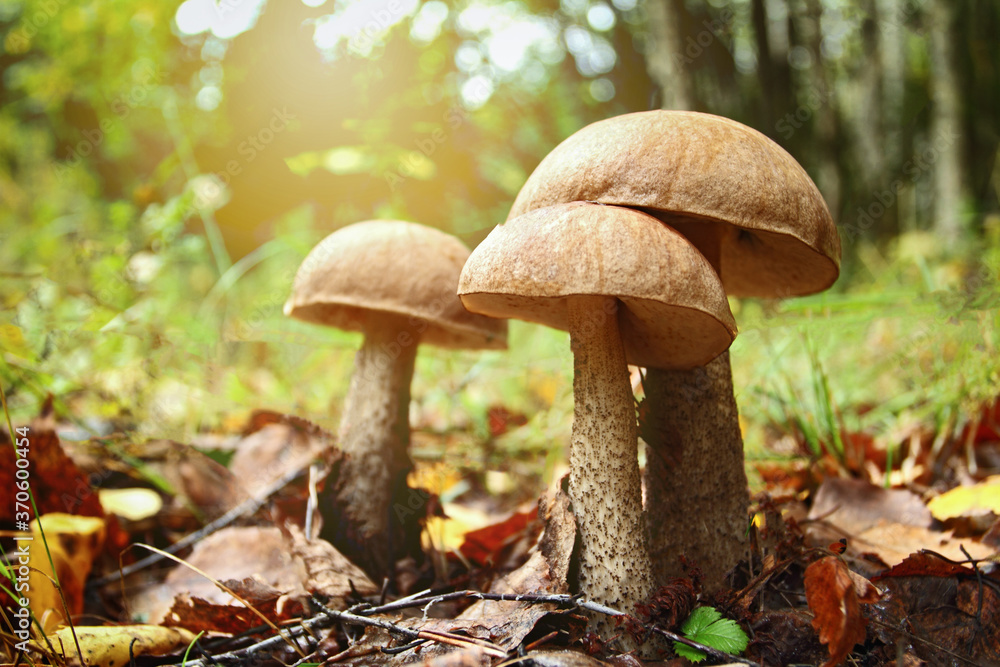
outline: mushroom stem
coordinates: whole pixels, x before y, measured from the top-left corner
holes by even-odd
[[[617,318],[618,302],[613,297],[575,296],[568,300],[569,328],[574,359],[574,392],[575,408],[570,455],[570,492],[580,536],[580,589],[592,600],[633,614],[636,603],[646,599],[651,592],[652,580],[643,514],[637,452],[636,412]]]
[[[727,350],[704,366],[690,370],[647,369],[643,384],[646,397],[640,416],[640,429],[648,448],[646,471],[646,506],[650,532],[650,551],[657,583],[663,586],[670,578],[686,575],[680,556],[684,555],[702,571],[704,588],[709,592],[718,590],[724,582],[725,576],[745,555],[747,541],[746,534],[749,502],[742,441],[733,389],[729,354]]]
[[[410,438],[409,413],[410,389],[419,339],[418,330],[405,315],[380,314],[366,322],[364,343],[357,354],[338,433],[340,448],[348,457],[341,466],[336,495],[337,503],[348,518],[347,542],[358,542],[357,547],[379,576],[384,575],[392,561],[389,525],[393,493],[412,466],[407,451]]]

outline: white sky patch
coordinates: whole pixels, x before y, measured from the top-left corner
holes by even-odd
[[[413,20],[410,33],[411,39],[424,43],[430,43],[440,34],[442,26],[449,14],[448,6],[439,0],[429,0],[423,3]]]
[[[186,0],[178,8],[174,18],[178,31],[184,35],[196,35],[208,32],[222,39],[230,39],[254,27],[265,0],[194,0]]]
[[[361,55],[369,55],[375,45],[381,41],[389,30],[405,18],[412,15],[418,8],[419,0],[357,0],[349,5],[339,7],[332,13],[315,20],[314,42],[318,48],[328,53],[334,50],[341,41],[348,41],[352,51]]]
[[[533,20],[512,21],[498,30],[493,31],[485,40],[488,55],[490,63],[505,73],[513,73],[519,71],[530,58],[532,48],[537,44],[557,38],[557,34],[553,36],[542,22]]]
[[[477,109],[487,102],[494,91],[495,85],[491,77],[481,74],[477,74],[466,80],[461,86],[460,91],[460,95],[463,105],[467,108],[471,110]]]
[[[456,67],[461,71],[468,73],[474,71],[482,65],[483,61],[482,54],[478,42],[472,41],[465,41],[457,48],[454,56]]]
[[[473,4],[463,9],[458,18],[457,25],[458,29],[470,35],[478,34],[486,30],[490,26],[493,15],[498,8],[493,6],[481,4]]]
[[[616,20],[615,12],[605,2],[598,2],[591,6],[587,12],[587,20],[589,24],[594,30],[602,32],[607,31],[614,27]]]

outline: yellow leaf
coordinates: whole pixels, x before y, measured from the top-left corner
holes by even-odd
[[[153,490],[146,488],[136,488],[114,489],[99,489],[99,497],[101,505],[105,512],[119,516],[132,521],[138,521],[155,516],[164,505],[161,496]]]
[[[491,523],[493,518],[484,511],[452,503],[443,503],[442,507],[448,518],[434,517],[428,518],[423,538],[426,547],[428,537],[437,549],[446,552],[458,549],[463,544],[466,533],[485,527]]]
[[[103,546],[105,535],[104,519],[58,513],[49,513],[31,522],[32,541],[18,543],[27,547],[30,566],[28,597],[31,608],[46,631],[57,627],[66,621],[64,613],[63,600],[71,615],[82,613],[84,602],[84,585],[93,565],[94,560]],[[43,543],[39,522],[44,530],[45,538]],[[59,590],[55,586],[55,580],[59,583]]]
[[[146,625],[128,625],[124,626],[66,627],[60,629],[51,640],[57,651],[61,651],[70,666],[82,665],[76,646],[78,640],[84,659],[83,663],[95,667],[120,667],[130,664],[130,647],[134,656],[147,655],[164,655],[181,651],[194,640],[195,635],[186,629]]]
[[[928,507],[935,518],[941,521],[953,518],[984,513],[990,511],[996,514],[1000,514],[1000,475],[994,475],[972,486],[965,486],[957,487],[933,499],[928,503]]]

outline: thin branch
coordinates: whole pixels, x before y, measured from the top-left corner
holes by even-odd
[[[174,554],[192,545],[244,516],[253,515],[276,493],[303,474],[306,469],[299,469],[286,474],[264,489],[259,497],[247,500],[197,531],[189,534],[163,551],[169,554]],[[98,578],[88,582],[87,588],[92,589],[116,582],[138,571],[165,559],[163,555],[155,553],[150,556]]]

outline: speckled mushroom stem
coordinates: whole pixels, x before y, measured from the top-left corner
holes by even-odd
[[[574,392],[575,408],[570,455],[570,492],[580,537],[580,588],[591,600],[634,614],[636,604],[650,596],[652,582],[643,515],[637,451],[636,413],[617,316],[617,299],[604,297],[578,296],[569,299],[569,328],[574,359]]]
[[[641,431],[648,448],[645,474],[647,519],[650,531],[650,551],[656,583],[662,585],[672,578],[686,575],[680,555],[684,555],[703,572],[705,590],[716,591],[724,584],[726,573],[742,559],[746,552],[749,499],[742,441],[733,389],[729,354],[727,350],[704,366],[690,370],[647,369],[643,383],[647,404],[641,412]]]
[[[337,503],[347,513],[354,540],[359,542],[365,558],[380,575],[386,573],[391,562],[390,522],[393,491],[412,466],[407,451],[410,439],[409,412],[410,388],[419,340],[417,330],[404,315],[370,315],[366,324],[364,342],[357,354],[338,434],[339,446],[350,457],[342,464],[338,478]]]

